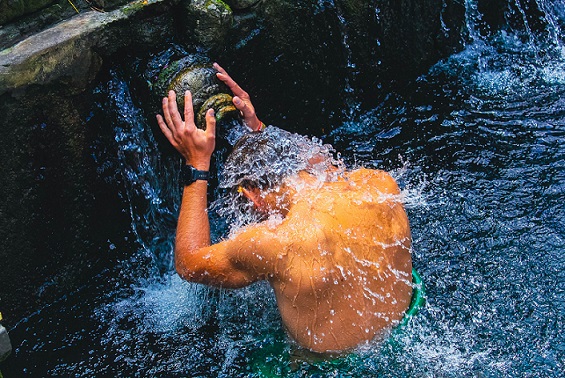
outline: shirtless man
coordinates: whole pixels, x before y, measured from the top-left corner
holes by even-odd
[[[247,226],[221,242],[211,245],[207,203],[207,181],[203,172],[184,188],[176,235],[175,256],[176,270],[181,277],[189,281],[227,288],[239,288],[260,280],[267,280],[273,288],[283,323],[290,336],[301,346],[316,352],[344,352],[375,339],[383,338],[390,329],[402,319],[412,297],[411,237],[408,219],[399,197],[399,187],[387,172],[362,168],[341,174],[337,179],[324,182],[305,170],[285,179],[275,190],[267,190],[251,183],[240,189],[260,211],[278,214],[280,222],[264,221]],[[206,130],[195,127],[191,93],[185,93],[184,122],[178,110],[175,93],[171,91],[162,103],[163,116],[157,115],[158,124],[166,137],[185,159],[186,164],[207,173],[215,146],[215,118],[212,108],[206,114]],[[241,111],[246,125],[256,134],[265,127],[257,117],[249,96],[219,65],[214,64],[218,76],[234,93],[234,105]]]

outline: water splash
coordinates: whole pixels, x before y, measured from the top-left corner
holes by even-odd
[[[474,45],[472,44],[480,43],[484,40],[480,32],[480,26],[482,22],[483,15],[481,13],[478,8],[478,0],[465,0],[465,23],[467,30],[468,40],[469,40],[468,44]]]
[[[230,223],[233,231],[247,224],[257,222],[264,219],[263,215],[253,210],[253,205],[236,190],[240,186],[260,186],[263,190],[263,195],[267,195],[271,192],[279,190],[283,180],[288,179],[302,171],[306,171],[314,176],[319,183],[335,180],[343,170],[343,163],[338,159],[334,158],[335,151],[331,145],[323,144],[318,138],[309,138],[302,135],[290,133],[274,126],[270,126],[261,133],[255,133],[247,134],[237,142],[231,154],[227,159],[222,169],[219,187],[223,189],[222,194],[211,204],[211,208]]]

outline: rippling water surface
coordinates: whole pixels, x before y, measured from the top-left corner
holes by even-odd
[[[428,292],[428,304],[403,345],[404,351],[377,363],[370,370],[387,373],[387,364],[393,364],[396,376],[401,374],[522,376],[527,374],[557,376],[563,373],[565,340],[563,329],[565,310],[563,281],[565,234],[564,217],[565,165],[565,85],[563,51],[557,50],[552,58],[541,60],[508,35],[495,46],[470,45],[465,51],[437,65],[404,93],[391,95],[381,106],[333,132],[334,145],[353,161],[366,165],[393,169],[402,161],[403,165],[396,169],[396,176],[405,187],[415,246],[415,266],[422,271]]]
[[[324,367],[301,365],[290,377],[315,372],[323,376],[560,376],[565,369],[565,260],[562,255],[565,250],[565,49],[556,43],[543,50],[514,35],[502,33],[487,44],[480,40],[468,44],[464,51],[436,64],[429,72],[405,88],[387,96],[375,109],[354,115],[322,138],[336,148],[349,166],[362,166],[391,170],[403,189],[414,238],[414,264],[426,284],[427,304],[395,342],[361,351],[355,360]],[[162,159],[144,114],[132,98],[127,82],[116,73],[96,90],[109,99],[103,105],[114,116],[117,167],[100,158],[100,175],[119,176],[132,218],[132,243],[137,248],[122,263],[99,274],[92,283],[20,322],[11,333],[26,337],[4,369],[6,377],[26,373],[37,376],[252,376],[249,358],[281,328],[271,289],[263,283],[239,291],[221,291],[181,281],[172,271],[171,254],[179,193],[174,185],[178,161]],[[221,221],[213,217],[214,237],[218,238],[226,231]]]

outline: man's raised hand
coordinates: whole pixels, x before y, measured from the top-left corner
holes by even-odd
[[[163,116],[159,115],[156,116],[159,126],[166,137],[173,146],[185,159],[187,164],[189,164],[200,170],[209,170],[211,156],[215,147],[216,122],[213,108],[206,111],[206,129],[204,130],[197,128],[194,121],[194,115],[191,92],[185,91],[184,112],[184,122],[178,110],[175,91],[169,91],[168,97],[163,98],[162,104]]]
[[[230,89],[234,95],[233,102],[235,106],[242,114],[245,123],[252,131],[260,131],[263,125],[261,121],[257,117],[249,95],[249,94],[240,87],[218,63],[214,63],[213,67],[218,71],[217,75],[218,79],[225,83]]]

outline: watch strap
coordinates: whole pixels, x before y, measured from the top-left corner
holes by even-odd
[[[209,171],[198,170],[190,165],[183,165],[181,168],[180,180],[183,185],[187,186],[198,180],[209,180],[210,176]]]

